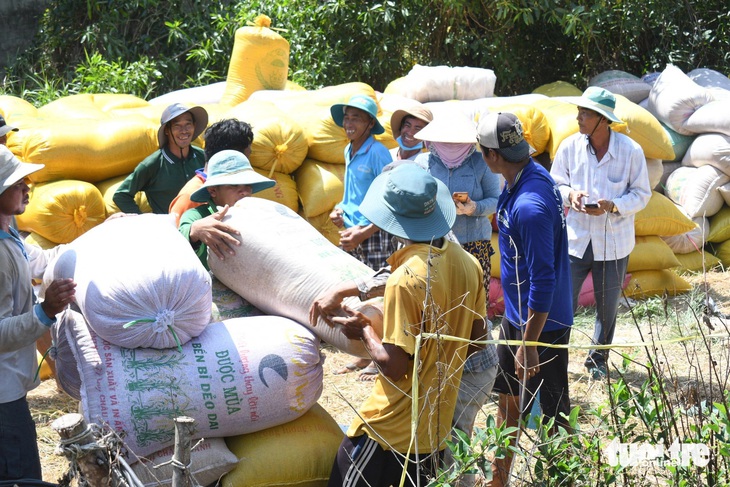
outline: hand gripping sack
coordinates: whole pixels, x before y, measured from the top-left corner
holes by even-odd
[[[374,271],[330,242],[301,217],[282,205],[257,198],[244,198],[231,208],[223,221],[240,231],[241,246],[236,247],[236,253],[222,261],[213,255],[209,255],[208,263],[213,274],[223,283],[257,308],[266,313],[288,317],[310,328],[318,337],[339,349],[353,355],[368,357],[362,342],[346,338],[340,327],[331,327],[321,321],[315,326],[310,326],[308,312],[311,305],[320,294],[331,287],[356,278],[371,276]],[[382,315],[372,307],[365,305],[357,298],[347,298],[343,303],[352,308],[359,309],[370,316],[377,332],[382,333]]]
[[[323,386],[323,373],[318,342],[309,330],[288,319],[271,315],[233,319],[210,324],[202,334],[181,347],[162,350],[145,348],[129,349],[115,346],[89,330],[92,345],[83,349],[76,343],[76,336],[83,334],[82,321],[73,321],[75,326],[67,328],[68,341],[79,365],[81,380],[81,404],[84,415],[88,422],[108,425],[123,435],[131,458],[146,456],[172,444],[174,440],[174,418],[187,415],[195,420],[194,437],[212,438],[233,436],[262,430],[295,420],[307,412],[320,397]]]
[[[146,347],[163,349],[181,345],[202,332],[209,322],[211,310],[211,279],[188,243],[175,228],[169,215],[145,215],[120,218],[106,222],[83,235],[67,246],[46,270],[44,281],[49,282],[54,278],[71,277],[76,281],[76,303],[90,326],[99,336],[116,345],[129,348]]]

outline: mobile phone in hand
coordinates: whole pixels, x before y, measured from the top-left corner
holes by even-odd
[[[462,203],[466,203],[468,200],[468,192],[454,192],[452,196],[453,200]]]
[[[596,203],[587,203],[583,205],[585,208],[594,209],[598,209],[599,207],[600,206]]]

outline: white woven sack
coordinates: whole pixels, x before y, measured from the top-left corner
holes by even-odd
[[[55,379],[58,387],[75,400],[81,400],[82,381],[79,370],[79,366],[68,338],[68,329],[81,330],[74,335],[75,342],[74,347],[85,349],[94,346],[87,330],[88,326],[82,314],[72,305],[57,316],[57,320],[51,330],[56,349],[55,363],[56,367]]]
[[[727,76],[715,70],[707,68],[696,68],[687,73],[687,76],[698,85],[709,88],[717,88],[726,90],[730,90],[730,78]]]
[[[44,277],[45,281],[60,277],[72,277],[76,282],[76,302],[91,328],[110,343],[128,348],[147,347],[164,349],[181,345],[202,332],[209,322],[211,313],[211,278],[193,251],[189,243],[181,236],[168,216],[147,214],[120,218],[99,225],[73,241],[48,268]]]
[[[718,189],[730,181],[730,177],[712,166],[706,165],[698,168],[684,166],[680,167],[670,174],[666,184],[665,195],[675,202],[681,205],[690,218],[702,216],[709,217],[715,214],[722,208],[724,201]]]
[[[698,134],[702,134],[714,132],[718,132],[726,135],[730,135],[730,98],[726,99],[713,101],[697,109],[685,122],[684,127],[687,131]]]
[[[655,190],[660,184],[664,169],[663,164],[661,159],[646,158],[646,162],[650,187]]]
[[[700,167],[706,165],[710,165],[718,169],[726,174],[730,175],[730,135],[715,133],[699,134],[691,144],[683,157],[682,164],[686,166]]]
[[[72,327],[67,327],[67,337],[79,366],[82,383],[81,400],[83,414],[89,422],[108,425],[123,435],[131,458],[146,456],[172,444],[174,440],[174,417],[189,416],[195,420],[195,437],[225,437],[258,431],[291,421],[301,416],[315,404],[322,392],[323,374],[318,341],[309,330],[286,318],[273,316],[259,316],[233,319],[210,324],[203,333],[178,349],[161,350],[148,348],[128,349],[112,345],[87,328],[93,346],[83,348],[76,344],[76,338],[84,333],[83,324],[77,320]]]
[[[402,95],[422,102],[454,100],[469,100],[494,96],[494,89],[496,82],[496,74],[490,69],[471,67],[427,66],[415,65],[405,77],[402,85],[403,89]]]
[[[686,254],[694,252],[701,251],[705,243],[705,239],[709,235],[710,227],[709,218],[703,217],[696,217],[692,219],[697,225],[696,228],[684,234],[673,236],[661,236],[664,241],[672,250],[676,254]]]
[[[590,79],[589,86],[597,86],[607,90],[614,94],[618,94],[623,96],[635,103],[639,103],[648,97],[651,89],[652,85],[648,83],[636,76],[626,72],[618,70],[609,70],[601,73]]]
[[[663,122],[680,134],[690,135],[694,133],[685,128],[685,123],[694,112],[699,108],[714,100],[712,93],[706,88],[702,87],[690,79],[676,66],[668,65],[654,83],[651,89],[647,108],[659,121]]]
[[[356,278],[371,276],[375,271],[331,243],[307,222],[291,210],[277,203],[257,198],[244,198],[231,208],[223,221],[240,231],[241,246],[236,247],[236,255],[227,257],[222,262],[213,254],[209,254],[208,263],[216,278],[240,295],[248,302],[265,313],[285,316],[309,327],[321,339],[341,350],[356,356],[369,357],[361,342],[348,339],[339,327],[330,327],[322,321],[312,328],[309,322],[309,307],[320,294],[331,287]],[[368,312],[358,298],[347,298],[344,303],[353,308]],[[375,328],[382,330],[382,315]]]
[[[194,485],[206,486],[215,484],[223,475],[231,471],[238,465],[239,461],[235,454],[231,452],[223,438],[208,438],[204,439],[192,439],[191,444],[195,447],[190,453],[190,463],[188,470],[195,481]],[[145,487],[168,487],[172,485],[173,474],[175,469],[170,461],[174,453],[174,446],[169,446],[142,459],[131,466],[135,474]]]

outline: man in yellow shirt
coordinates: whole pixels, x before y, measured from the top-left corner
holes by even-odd
[[[401,247],[388,260],[393,272],[387,281],[384,298],[383,337],[378,336],[365,315],[345,308],[348,317],[324,316],[330,324],[342,324],[348,338],[362,340],[379,370],[372,392],[360,408],[339,449],[329,482],[330,486],[386,486],[399,484],[403,471],[407,469],[407,485],[416,484],[418,476],[423,486],[435,475],[450,433],[463,364],[469,353],[478,349],[464,342],[421,336],[425,333],[446,335],[479,340],[485,335],[486,298],[480,264],[458,245],[444,239],[454,222],[457,211],[446,186],[415,165],[404,165],[376,177],[360,206],[360,211],[371,222],[400,240]],[[419,338],[421,342],[420,351],[416,350]],[[412,418],[415,400],[416,417]]]

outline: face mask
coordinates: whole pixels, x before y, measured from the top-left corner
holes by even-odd
[[[402,150],[407,151],[417,150],[421,150],[423,147],[423,142],[420,142],[414,146],[410,147],[405,146],[402,141],[402,138],[399,136],[396,140]]]
[[[432,150],[436,153],[446,167],[451,169],[459,167],[476,149],[474,144],[468,143],[448,143],[432,142],[430,145]]]

